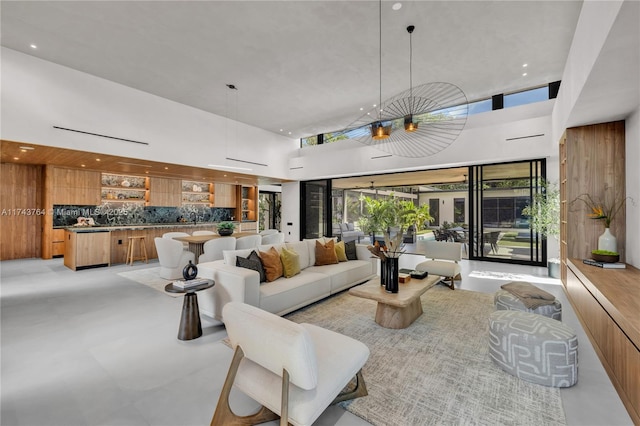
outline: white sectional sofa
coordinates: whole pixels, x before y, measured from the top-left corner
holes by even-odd
[[[248,257],[252,249],[224,251],[224,259],[198,264],[198,276],[215,280],[215,287],[198,293],[198,302],[201,313],[223,322],[222,311],[224,305],[230,302],[241,302],[249,304],[278,315],[283,315],[373,278],[377,272],[377,258],[372,257],[365,244],[356,244],[356,259],[329,265],[315,266],[315,239],[298,242],[259,246],[256,251],[267,251],[273,246],[279,253],[283,246],[299,254],[301,273],[289,278],[281,277],[274,281],[260,283],[259,273],[253,270],[236,266],[236,256]],[[326,241],[321,238],[320,242]]]

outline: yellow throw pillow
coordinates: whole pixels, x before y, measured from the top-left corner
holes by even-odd
[[[335,250],[336,256],[339,262],[343,262],[348,260],[346,253],[345,245],[344,241],[341,241],[336,244],[335,245]]]
[[[281,260],[283,268],[283,274],[285,278],[289,278],[294,276],[301,272],[300,265],[300,257],[295,251],[286,248],[282,248],[280,255]]]
[[[274,281],[282,276],[283,276],[283,268],[278,251],[272,246],[267,252],[260,251],[259,255],[261,259],[266,274],[266,278],[268,282]]]
[[[315,266],[319,266],[331,264],[337,264],[338,260],[336,254],[333,240],[329,240],[325,245],[316,240],[315,253]]]

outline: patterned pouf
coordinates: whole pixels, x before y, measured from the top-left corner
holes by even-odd
[[[500,289],[494,294],[494,302],[497,310],[515,310],[533,313],[545,316],[560,321],[562,320],[562,304],[556,299],[552,304],[542,305],[534,309],[527,308],[520,299],[508,291]]]
[[[578,369],[578,341],[574,331],[569,327],[561,322],[539,315],[526,312],[510,310],[499,310],[492,313],[489,317],[489,355],[495,364],[505,371],[523,380],[551,387],[570,387],[577,383]]]

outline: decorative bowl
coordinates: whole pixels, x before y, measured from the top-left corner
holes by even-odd
[[[592,258],[596,261],[606,263],[614,263],[618,262],[620,257],[618,253],[618,255],[612,255],[598,254],[592,253]]]

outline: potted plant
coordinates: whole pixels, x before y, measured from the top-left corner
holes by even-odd
[[[530,229],[546,238],[551,237],[557,239],[560,233],[560,193],[557,185],[544,180],[540,185],[542,190],[534,194],[531,204],[526,206],[522,211],[522,215],[528,217],[530,222]],[[556,278],[560,278],[560,259],[556,257],[548,259],[548,272],[550,277]]]
[[[217,231],[220,236],[227,236],[232,235],[235,228],[235,224],[231,222],[220,222],[217,226]]]

